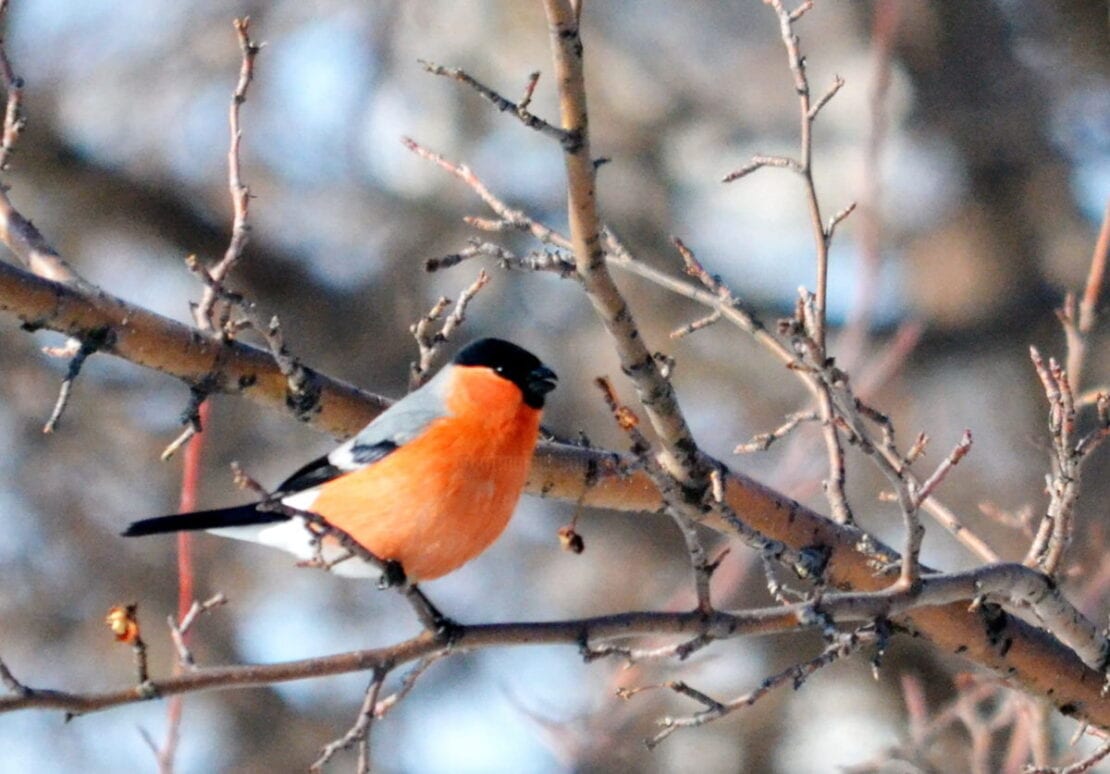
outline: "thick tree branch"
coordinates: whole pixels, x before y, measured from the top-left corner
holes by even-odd
[[[175,376],[191,386],[203,386],[211,392],[242,393],[264,405],[291,411],[299,418],[336,435],[351,435],[387,406],[389,401],[309,370],[307,376],[312,387],[308,398],[298,398],[289,391],[287,380],[269,352],[238,342],[225,342],[93,288],[44,279],[12,265],[0,261],[0,309],[16,316],[28,330],[49,329],[83,340],[100,331],[106,331],[108,340],[100,351],[115,354],[137,364]]]

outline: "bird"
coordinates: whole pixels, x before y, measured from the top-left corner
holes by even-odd
[[[401,570],[403,579],[414,583],[443,577],[483,553],[505,530],[524,488],[539,433],[545,398],[556,386],[557,374],[525,348],[498,338],[482,338],[467,345],[426,384],[399,400],[343,444],[298,469],[278,486],[269,500],[224,508],[150,518],[131,523],[122,534],[131,537],[199,530],[286,550],[303,563],[322,563],[338,575],[350,577],[381,577],[382,565],[349,550],[328,528],[336,529],[374,557]],[[268,505],[279,501],[285,512]]]

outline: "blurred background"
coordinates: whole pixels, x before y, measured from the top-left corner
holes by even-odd
[[[460,67],[516,100],[532,70],[543,71],[532,109],[557,117],[542,6],[514,1],[196,0],[13,0],[4,39],[26,86],[27,127],[7,179],[14,203],[82,274],[116,295],[185,322],[201,290],[183,263],[190,252],[213,262],[229,241],[230,209],[226,186],[227,106],[240,64],[231,18],[250,14],[254,39],[265,42],[244,114],[243,174],[253,193],[251,242],[231,284],[281,319],[290,348],[312,366],[391,397],[403,394],[415,348],[407,329],[441,294],[455,298],[480,269],[476,261],[429,276],[424,261],[458,251],[476,234],[461,218],[489,214],[469,189],[401,146],[405,135],[470,166],[498,196],[560,230],[565,224],[561,150],[453,82],[425,74],[417,58]],[[1030,541],[1020,517],[1041,512],[1048,454],[1044,397],[1027,357],[1030,343],[1063,357],[1063,339],[1053,313],[1067,290],[1081,291],[1110,186],[1110,93],[1105,2],[872,1],[818,4],[797,26],[817,95],[840,74],[847,84],[817,120],[814,165],[826,215],[854,200],[861,206],[838,230],[829,291],[834,353],[872,404],[894,417],[904,442],[925,430],[934,441],[922,470],[930,470],[969,427],[976,447],[943,486],[942,497],[1007,559],[1020,559]],[[616,687],[680,678],[722,700],[753,689],[767,675],[820,652],[817,638],[788,636],[718,643],[685,663],[624,671],[615,663],[583,664],[573,648],[503,648],[437,663],[398,710],[374,727],[373,754],[382,772],[828,771],[873,760],[906,737],[905,684],[919,685],[932,712],[952,700],[964,663],[898,639],[877,682],[864,657],[821,671],[799,691],[782,690],[716,724],[676,734],[652,753],[641,744],[661,715],[696,712],[689,701],[655,691],[621,702]],[[813,286],[813,243],[799,180],[771,169],[726,186],[719,179],[757,153],[797,153],[798,108],[774,16],[757,0],[703,3],[617,0],[586,4],[584,23],[594,153],[611,159],[599,176],[603,216],[643,262],[680,273],[668,236],[678,234],[768,322],[790,313],[798,285]],[[175,510],[181,458],[162,464],[158,454],[177,434],[189,391],[177,381],[104,356],[88,362],[57,433],[41,434],[67,364],[41,353],[61,337],[25,333],[8,317],[0,329],[0,613],[0,654],[21,680],[38,687],[100,689],[132,681],[131,653],[111,642],[102,617],[117,602],[138,601],[156,675],[173,666],[165,618],[176,606],[174,540],[121,541],[116,534],[132,519]],[[672,526],[660,517],[584,512],[578,525],[588,547],[580,557],[560,551],[555,534],[574,508],[525,498],[508,532],[488,554],[426,590],[448,613],[465,622],[560,618],[691,603],[686,558]],[[390,643],[417,631],[407,607],[371,586],[293,567],[284,554],[202,535],[195,541],[198,597],[222,590],[232,602],[202,620],[195,633],[197,659],[206,664],[292,659]],[[732,464],[822,510],[823,445],[815,428],[804,428],[768,452],[737,458],[731,449],[806,405],[797,381],[739,331],[720,325],[673,342],[668,332],[702,315],[698,307],[628,275],[618,276],[650,344],[675,358],[677,389],[700,443]],[[179,762],[181,772],[302,770],[353,722],[368,677],[358,675],[186,698]],[[494,280],[472,305],[462,337],[505,335],[538,352],[562,377],[546,421],[558,433],[624,449],[590,381],[620,368],[587,302],[571,281],[488,266]],[[0,770],[155,770],[138,728],[162,739],[166,709],[154,702],[75,719],[37,712],[0,716]],[[240,399],[215,397],[205,451],[202,506],[241,501],[227,467],[233,459],[270,486],[334,440]],[[1110,571],[1106,548],[1107,450],[1089,460],[1068,579],[1071,596],[1096,621],[1106,621]],[[898,519],[868,461],[850,452],[849,494],[861,522],[887,540],[898,538]],[[769,603],[758,560],[736,545],[714,583],[722,604],[738,607]],[[924,560],[947,570],[978,561],[929,521]],[[935,740],[937,771],[967,755],[967,731],[954,726]],[[1106,337],[1095,338],[1082,386],[1107,383]],[[1062,752],[1073,726],[1050,714],[1054,750]],[[1007,753],[1005,732],[989,753],[996,771]],[[536,246],[509,234],[499,242],[521,254]]]

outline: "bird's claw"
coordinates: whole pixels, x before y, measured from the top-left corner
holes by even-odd
[[[388,560],[383,563],[381,570],[381,575],[378,581],[378,588],[383,590],[402,586],[406,583],[407,579],[405,572],[400,562],[392,560]]]
[[[460,640],[464,632],[464,627],[449,617],[437,613],[432,620],[433,631],[437,639],[444,645],[448,647],[452,646]]]

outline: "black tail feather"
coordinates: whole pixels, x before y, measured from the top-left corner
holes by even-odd
[[[259,510],[256,504],[247,504],[241,506],[157,517],[133,522],[120,534],[127,537],[133,537],[184,531],[204,530],[225,527],[232,527],[281,522],[287,520],[288,516],[276,512]]]

